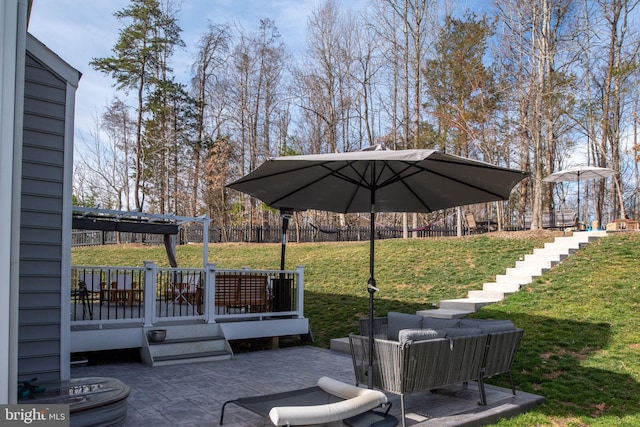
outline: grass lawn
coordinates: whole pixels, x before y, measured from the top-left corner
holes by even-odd
[[[640,233],[619,233],[603,239],[572,256],[519,293],[509,296],[505,301],[484,308],[474,317],[509,319],[526,331],[514,365],[514,379],[518,389],[542,395],[546,398],[546,404],[524,415],[496,424],[503,426],[640,426],[640,296],[637,291],[640,256]],[[459,238],[388,240],[376,242],[376,278],[380,291],[376,295],[376,315],[384,315],[389,311],[415,312],[443,299],[464,297],[468,290],[478,289],[515,264],[518,258],[553,238],[550,234],[512,233]],[[367,314],[368,242],[345,243],[289,244],[287,248],[287,269],[302,264],[305,268],[305,314],[309,319],[317,347],[328,347],[331,338],[342,337],[357,330],[357,319]],[[71,256],[73,265],[118,265],[141,266],[144,260],[151,260],[162,266],[168,266],[163,247],[119,246],[74,249]],[[208,258],[221,268],[279,268],[279,244],[211,244]],[[178,265],[185,267],[201,266],[202,245],[178,246]],[[506,386],[508,379],[502,376],[488,382]]]

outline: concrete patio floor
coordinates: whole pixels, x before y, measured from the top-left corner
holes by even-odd
[[[355,382],[351,358],[343,353],[307,346],[297,346],[283,349],[237,353],[232,360],[157,367],[151,367],[138,363],[114,363],[74,367],[71,372],[72,378],[89,377],[111,377],[119,379],[130,387],[131,391],[128,401],[128,416],[121,426],[207,426],[218,425],[222,403],[235,398],[274,393],[314,386],[319,377],[326,376],[351,384]],[[479,393],[477,383],[470,383],[467,387],[459,386],[434,393],[418,393],[406,397],[407,413],[407,425],[414,427],[441,426],[482,426],[522,413],[543,403],[544,397],[520,392],[514,397],[509,389],[487,386],[488,406],[478,406]],[[272,426],[270,421],[236,405],[228,405],[225,411],[224,425],[231,427]],[[390,412],[400,418],[400,396],[387,394],[393,406]],[[330,426],[343,426],[343,422],[334,422]]]

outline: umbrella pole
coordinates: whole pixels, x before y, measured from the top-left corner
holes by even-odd
[[[286,248],[287,232],[289,219],[292,213],[291,211],[283,209],[280,210],[282,221],[282,226],[281,249],[281,254],[280,269],[282,272],[285,268],[285,254]]]
[[[376,281],[374,277],[374,262],[375,258],[374,254],[375,246],[375,191],[372,187],[371,192],[370,232],[370,275],[367,288],[369,295],[369,335],[368,339],[369,349],[369,354],[367,372],[367,385],[369,389],[373,389],[373,360],[374,338],[373,328],[374,322],[374,293],[378,290],[376,286]],[[372,169],[372,184],[374,174]]]
[[[368,311],[369,317],[369,359],[367,375],[367,384],[369,389],[373,389],[373,359],[374,337],[373,329],[374,321],[374,294],[377,290],[376,283],[373,273],[373,257],[375,233],[374,226],[373,227],[375,215],[372,211],[371,217],[370,246],[370,275],[367,288],[369,295],[369,307]]]
[[[283,219],[283,228],[281,244],[281,253],[280,270],[284,270],[285,266],[285,261],[286,241],[286,233],[285,228],[284,228],[287,221],[286,219]]]
[[[286,279],[286,276],[284,272],[285,268],[285,257],[287,237],[287,232],[289,220],[292,214],[292,210],[282,208],[280,212],[282,219],[281,254],[279,279],[272,283],[272,306],[273,311],[284,311],[292,309],[290,301],[287,301],[289,292],[284,289],[288,286]]]
[[[577,188],[578,194],[577,199],[578,211],[577,215],[578,223],[578,228],[580,224],[581,211],[580,213],[580,171],[578,171],[577,174]]]

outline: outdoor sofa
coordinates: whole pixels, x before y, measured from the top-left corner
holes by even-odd
[[[512,364],[523,333],[522,329],[516,328],[512,322],[507,320],[457,319],[442,319],[402,313],[390,312],[388,316],[374,319],[374,330],[373,387],[401,396],[402,421],[404,426],[405,408],[404,396],[415,392],[434,391],[440,388],[477,380],[481,405],[487,405],[484,379],[503,373],[508,373],[513,394],[515,389],[511,375]],[[360,319],[360,335],[350,335],[350,345],[357,384],[367,384],[367,367],[369,363],[369,319]]]

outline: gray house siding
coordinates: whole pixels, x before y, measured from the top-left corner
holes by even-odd
[[[61,313],[63,240],[63,213],[65,116],[67,93],[67,83],[27,51],[25,77],[25,94],[22,177],[20,256],[19,334],[18,343],[18,374],[20,379],[35,377],[42,381],[60,379],[61,359],[61,325],[63,313]]]

